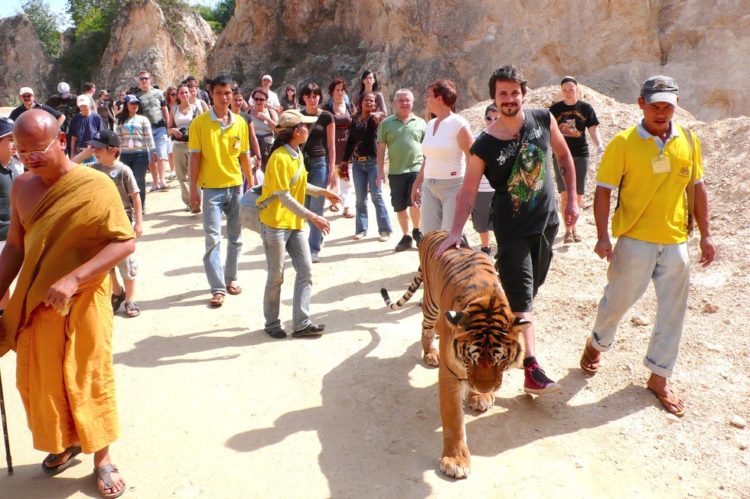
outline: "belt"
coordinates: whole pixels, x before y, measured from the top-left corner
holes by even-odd
[[[371,160],[369,159],[374,158],[374,156],[356,156],[354,160],[362,162],[366,161]]]

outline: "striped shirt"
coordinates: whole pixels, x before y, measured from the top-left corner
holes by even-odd
[[[151,124],[147,118],[141,115],[137,115],[127,119],[123,123],[116,126],[116,131],[120,139],[120,148],[122,152],[150,151],[154,149],[154,142],[152,134]]]

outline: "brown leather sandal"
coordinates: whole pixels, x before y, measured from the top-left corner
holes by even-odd
[[[601,353],[594,349],[591,343],[591,337],[588,337],[579,363],[579,365],[584,371],[591,375],[596,374],[599,369],[601,360]],[[598,355],[593,357],[590,352],[593,350],[596,351]]]

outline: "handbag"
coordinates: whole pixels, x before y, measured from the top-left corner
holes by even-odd
[[[258,204],[262,191],[262,185],[252,187],[245,192],[240,200],[240,219],[242,226],[258,233],[261,233],[261,224],[259,216],[261,210],[267,207],[268,205],[276,196],[275,194],[267,198]],[[296,184],[300,176],[302,168],[302,163],[290,182],[290,187]]]

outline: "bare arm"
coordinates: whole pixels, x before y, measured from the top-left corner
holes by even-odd
[[[598,132],[598,125],[595,125],[588,128],[588,131],[593,143],[597,148],[599,152],[603,152],[603,148]]]
[[[377,145],[377,157],[378,175],[376,181],[377,185],[380,186],[386,181],[387,175],[385,168],[385,160],[386,144],[378,142]]]
[[[75,136],[71,136],[70,147],[70,151],[71,159],[72,161],[76,154],[77,137]]]
[[[701,255],[699,263],[704,267],[710,265],[715,257],[716,249],[712,239],[709,223],[708,196],[704,183],[700,182],[695,185],[694,200],[694,212],[695,220],[701,235],[700,241]]]
[[[424,171],[426,163],[426,157],[423,156],[423,161],[419,171],[418,175],[415,180],[412,187],[411,198],[413,206],[417,207],[421,207],[421,196],[422,186],[424,179]]]
[[[130,193],[131,202],[133,206],[134,210],[134,217],[135,219],[134,230],[138,238],[142,235],[142,205],[139,192]]]
[[[200,194],[198,190],[197,181],[201,165],[201,152],[191,152],[189,162],[189,176],[190,204],[193,209],[198,209],[200,206]]]
[[[250,155],[247,153],[240,153],[239,160],[242,172],[250,187],[254,186],[255,182],[254,177],[252,173],[252,167],[250,161]]]
[[[594,215],[597,231],[597,242],[594,249],[595,253],[601,258],[605,258],[610,262],[612,254],[612,246],[609,235],[608,226],[610,207],[611,189],[601,186],[597,186],[595,191],[593,209],[594,207]]]
[[[326,127],[326,133],[329,168],[329,176],[328,183],[329,187],[334,188],[336,181],[335,156],[336,157],[335,125],[333,121]]]
[[[5,245],[0,255],[0,296],[4,296],[8,289],[20,270],[24,259],[24,237],[25,231],[20,219],[15,199],[17,199],[23,194],[19,193],[23,181],[20,177],[12,186],[11,193],[11,211],[10,224]]]
[[[162,106],[161,107],[162,113],[165,125],[168,129],[170,126],[170,115],[169,110],[166,104]]]
[[[452,247],[456,248],[460,247],[462,236],[464,226],[470,215],[474,206],[476,196],[480,182],[485,170],[485,164],[482,159],[474,155],[470,155],[467,169],[462,186],[456,197],[456,205],[453,222],[450,234],[440,246],[434,255],[438,259],[443,252]]]
[[[135,250],[135,239],[130,239],[123,241],[112,241],[90,259],[54,283],[44,295],[43,302],[59,311],[64,311],[69,301],[78,290],[81,284],[94,277],[106,272],[129,255]]]
[[[251,120],[248,124],[249,136],[250,141],[252,150],[257,161],[259,163],[255,166],[260,167],[261,156],[260,147],[258,140],[255,134],[254,126]]]

